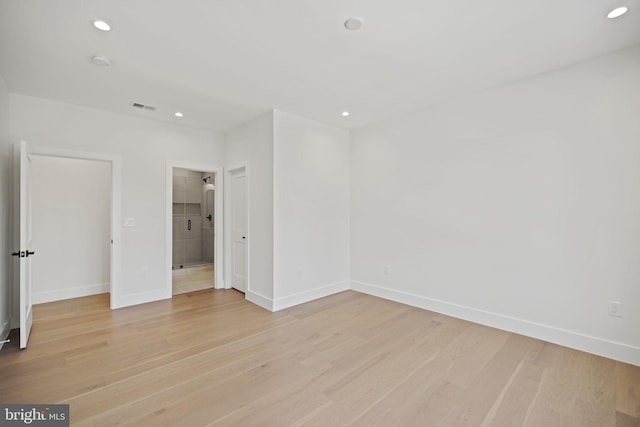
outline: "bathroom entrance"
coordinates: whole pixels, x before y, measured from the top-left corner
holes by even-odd
[[[214,263],[216,252],[215,248],[216,236],[215,230],[216,220],[215,202],[216,198],[216,190],[215,173],[179,168],[173,168],[172,203],[172,295],[207,289],[213,289],[215,285],[215,267]]]

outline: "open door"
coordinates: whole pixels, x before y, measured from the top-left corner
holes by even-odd
[[[31,277],[31,263],[32,257],[35,253],[32,248],[31,223],[31,163],[26,142],[22,140],[20,145],[19,168],[19,243],[20,247],[13,255],[19,257],[19,299],[20,321],[20,349],[26,348],[32,324]]]

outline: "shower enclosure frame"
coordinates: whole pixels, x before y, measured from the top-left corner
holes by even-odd
[[[172,298],[172,261],[173,255],[172,250],[173,244],[173,180],[174,168],[185,169],[198,172],[204,172],[212,176],[215,184],[214,217],[214,287],[216,289],[221,289],[226,288],[224,278],[224,245],[223,232],[224,234],[223,208],[224,170],[222,166],[189,162],[168,160],[166,163],[166,189],[165,212],[165,288],[166,298]]]

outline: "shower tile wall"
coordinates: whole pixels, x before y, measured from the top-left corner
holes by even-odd
[[[203,200],[203,183],[200,172],[179,171],[174,174],[173,181],[173,268],[177,269],[191,265],[203,263],[202,217]]]

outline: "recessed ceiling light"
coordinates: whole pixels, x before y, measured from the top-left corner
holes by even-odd
[[[111,65],[111,61],[107,58],[103,56],[97,55],[93,56],[92,55],[91,62],[95,65],[101,66],[103,67],[107,67]]]
[[[111,26],[106,22],[101,20],[97,20],[93,21],[93,26],[98,29],[102,31],[109,31],[111,30]]]
[[[628,10],[628,8],[623,6],[624,7],[619,7],[614,9],[607,14],[607,17],[611,19],[619,17],[626,13]]]
[[[344,26],[347,30],[351,31],[355,31],[361,29],[364,23],[364,19],[360,17],[351,17],[344,22]]]
[[[349,115],[350,113],[348,111],[344,111],[340,114],[344,117],[350,116]]]
[[[181,112],[176,112],[173,114],[177,117],[181,118],[185,115]]]

